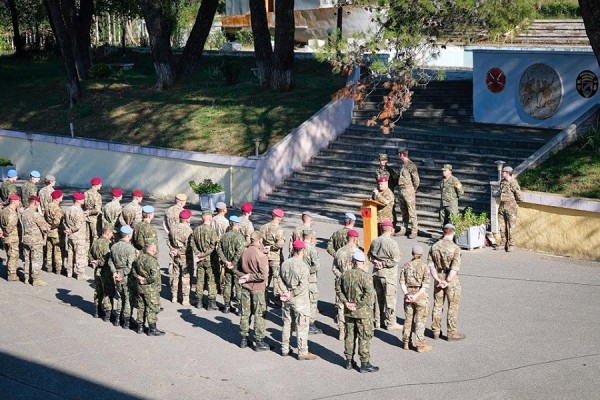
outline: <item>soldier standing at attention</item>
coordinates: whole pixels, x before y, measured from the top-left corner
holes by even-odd
[[[65,248],[64,231],[64,217],[65,213],[60,205],[63,199],[63,193],[59,190],[55,190],[50,194],[51,202],[45,206],[45,210],[44,217],[50,228],[47,235],[46,248],[46,271],[50,273],[54,270],[55,274],[60,274],[63,266],[63,249]]]
[[[0,198],[2,206],[7,206],[11,200],[10,201],[9,196],[13,194],[17,195],[17,188],[15,183],[18,177],[16,170],[12,169],[7,172],[7,178],[0,186]]]
[[[86,225],[85,214],[82,208],[85,198],[83,193],[78,192],[73,194],[73,205],[69,207],[65,210],[64,221],[64,230],[66,238],[68,250],[67,273],[67,277],[71,278],[74,270],[78,280],[86,280],[90,278],[85,273],[85,268],[88,264],[87,260],[86,239]]]
[[[122,199],[123,193],[122,189],[118,188],[113,188],[111,191],[112,200],[107,204],[102,207],[102,224],[103,228],[112,228],[112,230],[116,232],[120,228],[119,221],[121,218],[122,211],[122,207],[120,203]]]
[[[229,219],[231,223],[231,229],[223,234],[217,248],[218,257],[224,271],[224,283],[223,298],[224,302],[223,313],[229,313],[231,309],[231,303],[233,292],[240,293],[239,283],[238,275],[234,272],[238,267],[238,263],[243,252],[246,246],[244,238],[240,231],[240,218],[237,216],[231,216]]]
[[[184,193],[180,193],[175,195],[175,204],[167,209],[163,221],[163,228],[168,236],[172,226],[180,222],[180,214],[184,209],[187,202],[187,197]]]
[[[211,263],[211,255],[214,251],[217,243],[217,234],[211,225],[212,221],[212,211],[206,209],[202,214],[203,223],[194,229],[190,241],[194,263],[197,263],[196,307],[201,309],[203,302],[204,287],[206,283],[208,291],[207,310],[217,310],[216,300],[217,288],[216,290],[215,271]]]
[[[190,282],[192,271],[193,258],[189,244],[191,235],[193,231],[190,225],[190,220],[193,213],[189,210],[182,210],[179,214],[179,222],[170,225],[169,235],[167,244],[170,250],[169,254],[172,260],[172,266],[170,275],[172,302],[175,303],[178,301],[179,285],[181,280],[182,305],[187,306],[190,304],[189,299],[191,287]]]
[[[303,241],[303,232],[307,229],[312,230],[312,226],[313,218],[311,214],[307,211],[304,211],[301,216],[302,224],[296,227],[292,233],[289,244],[289,257],[291,257],[293,253],[292,243],[297,240]]]
[[[113,235],[112,227],[105,226],[101,236],[91,245],[88,257],[91,265],[94,270],[95,291],[94,292],[94,303],[95,307],[94,314],[94,318],[98,318],[100,313],[103,313],[103,318],[105,322],[109,321],[113,310],[114,288],[114,281],[108,263],[110,256],[110,248]]]
[[[150,241],[145,248],[145,250],[134,262],[132,272],[132,278],[136,279],[137,293],[137,302],[138,306],[137,315],[137,333],[140,334],[144,332],[144,314],[148,322],[147,336],[162,336],[166,333],[157,328],[157,315],[160,309],[160,294],[156,287],[161,287],[155,283],[160,281],[160,268],[157,256],[157,251],[158,245],[154,242]]]
[[[409,219],[411,222],[411,232],[408,237],[412,239],[417,237],[418,229],[418,222],[416,208],[416,195],[420,182],[418,171],[416,166],[408,157],[408,149],[399,149],[398,154],[402,164],[399,174],[398,182],[399,190],[399,200],[403,223],[405,231],[408,232]]]
[[[353,229],[356,220],[356,216],[352,213],[349,212],[344,214],[344,227],[333,233],[330,238],[328,242],[327,248],[327,252],[333,257],[335,257],[338,250],[347,244],[347,235],[349,230]]]
[[[21,198],[22,198],[23,207],[26,209],[29,208],[29,198],[32,196],[37,196],[38,191],[37,184],[39,181],[41,176],[40,172],[35,170],[31,171],[29,180],[22,186],[21,190],[22,194]]]
[[[239,283],[242,285],[240,297],[241,308],[240,319],[240,329],[241,337],[240,348],[246,348],[248,345],[248,338],[250,326],[250,319],[254,315],[254,327],[255,351],[264,351],[269,350],[269,346],[264,342],[265,332],[265,321],[263,315],[266,311],[265,294],[269,271],[268,258],[264,251],[262,244],[262,234],[254,231],[251,235],[251,243],[244,251],[241,256],[240,263],[240,269],[234,272],[239,276]]]
[[[373,265],[373,282],[376,293],[375,310],[375,327],[383,326],[388,330],[399,330],[400,328],[396,321],[396,303],[398,275],[398,268],[400,261],[401,253],[397,244],[391,237],[394,231],[393,225],[391,221],[387,220],[381,223],[383,233],[371,243],[369,251],[369,258]],[[383,323],[379,324],[382,319]]]
[[[15,192],[7,196],[8,204],[0,210],[0,230],[2,233],[2,237],[7,258],[7,281],[19,281],[17,271],[19,256],[19,215],[17,210],[20,205],[20,198]]]
[[[355,251],[352,256],[353,268],[344,272],[336,284],[336,295],[344,305],[345,313],[345,324],[346,328],[345,345],[346,369],[353,369],[356,365],[353,359],[357,340],[358,342],[358,352],[361,362],[360,373],[377,372],[379,368],[370,364],[370,341],[373,336],[373,328],[371,307],[374,290],[372,280],[368,273],[368,268],[365,264],[365,254],[361,251]]]
[[[500,184],[500,203],[498,213],[499,230],[501,238],[501,242],[496,245],[493,249],[498,250],[504,247],[507,252],[513,251],[515,243],[515,233],[517,221],[518,208],[518,204],[523,198],[519,183],[513,176],[513,169],[509,166],[505,166],[502,171],[502,178]]]
[[[98,218],[102,211],[102,198],[99,192],[102,186],[102,179],[99,177],[95,177],[90,180],[91,188],[84,193],[85,197],[83,208],[86,215],[87,231],[88,236],[87,239],[87,251],[93,242],[98,236],[98,232],[100,227]]]
[[[458,199],[465,194],[461,183],[452,173],[452,165],[445,163],[442,169],[443,178],[440,182],[441,199],[440,206],[440,219],[442,226],[443,226],[451,222],[450,217],[453,214],[458,214],[459,211],[458,206]]]
[[[316,239],[314,230],[311,228],[305,228],[302,233],[302,240],[305,244],[305,252],[303,260],[309,267],[309,288],[310,310],[309,334],[319,334],[323,331],[315,326],[316,317],[318,312],[318,300],[319,296],[318,285],[318,273],[320,266],[320,261],[315,246]]]
[[[245,239],[247,247],[251,244],[250,236],[254,231],[254,227],[250,219],[253,210],[253,206],[249,203],[244,203],[241,208],[242,215],[241,216],[240,227],[240,231],[243,235]]]
[[[128,224],[120,227],[121,239],[111,246],[108,263],[115,285],[115,293],[119,296],[117,307],[118,312],[113,321],[113,325],[119,326],[121,318],[123,322],[122,329],[129,329],[130,321],[132,310],[128,281],[133,264],[136,258],[136,250],[130,243],[133,232],[133,229]]]
[[[461,263],[461,252],[459,247],[453,242],[455,229],[454,225],[450,224],[446,224],[443,230],[444,236],[431,247],[427,263],[430,269],[431,275],[435,281],[432,326],[433,335],[434,339],[439,339],[441,332],[441,321],[444,302],[444,298],[448,301],[447,324],[448,333],[447,338],[448,341],[455,341],[464,339],[465,335],[457,332],[457,319],[461,296],[461,286],[458,275]]]
[[[124,206],[122,210],[121,221],[120,220],[121,225],[128,225],[133,228],[134,228],[136,224],[142,220],[142,208],[141,203],[143,199],[143,192],[140,190],[132,190],[132,201],[125,206]]]
[[[38,196],[32,195],[29,198],[29,207],[23,211],[22,216],[23,236],[22,241],[24,254],[26,262],[24,267],[25,273],[25,283],[29,283],[29,278],[31,275],[31,282],[33,286],[45,286],[48,284],[39,277],[39,273],[42,267],[43,261],[43,247],[46,241],[46,235],[50,227],[38,211],[40,200]]]
[[[394,202],[394,195],[388,185],[388,177],[383,176],[378,179],[378,187],[373,190],[372,198],[376,201],[385,205],[382,208],[378,210],[377,215],[379,224],[385,220],[392,221],[394,209],[393,210]]]
[[[52,175],[47,175],[45,178],[45,186],[39,190],[40,204],[43,215],[47,206],[52,201],[51,194],[55,189],[54,189],[56,182],[56,178]]]
[[[410,262],[406,263],[400,273],[400,283],[401,289],[404,295],[404,302],[405,320],[403,328],[403,346],[404,350],[409,350],[409,346],[414,317],[415,325],[416,344],[413,342],[418,352],[428,352],[433,348],[425,343],[425,325],[427,318],[429,299],[430,272],[428,267],[421,259],[423,253],[423,249],[419,244],[412,247],[412,254],[413,258]]]
[[[279,279],[279,271],[281,263],[283,259],[282,249],[285,243],[284,233],[280,225],[284,215],[283,209],[273,209],[272,214],[272,220],[260,228],[260,231],[263,237],[263,243],[268,252],[269,266],[269,275],[268,286],[273,282],[273,293],[274,297],[272,302],[273,306],[280,306],[279,297],[279,286],[277,282]]]
[[[282,319],[283,319],[281,356],[287,356],[291,354],[291,350],[289,344],[293,322],[295,322],[296,333],[298,346],[298,360],[315,360],[317,356],[308,352],[308,336],[310,316],[309,279],[310,274],[309,267],[304,261],[305,243],[301,241],[296,241],[292,244],[294,252],[293,256],[285,261],[279,270],[280,278],[274,282],[278,285],[277,293],[280,293],[280,299],[282,303]]]
[[[398,174],[392,167],[388,165],[388,155],[383,153],[379,155],[379,165],[376,171],[376,183],[378,183],[379,178],[384,177],[388,177],[388,186],[393,193],[398,183]],[[397,216],[395,210],[396,199],[394,195],[394,202],[392,206],[392,212],[394,228],[397,226]]]
[[[217,237],[217,247],[223,235],[228,229],[230,225],[228,220],[225,216],[227,212],[227,208],[225,202],[217,202],[215,205],[217,211],[217,215],[213,217],[212,226],[216,233]],[[225,272],[221,262],[219,259],[218,252],[214,251],[211,255],[211,262],[215,271],[215,276],[217,288],[219,294],[223,294],[224,276]]]
[[[156,228],[151,223],[154,218],[154,208],[149,205],[142,206],[142,220],[135,226],[131,242],[136,249],[141,252],[147,247],[149,242],[158,243],[158,236]]]
[[[348,270],[352,269],[352,257],[353,253],[359,250],[359,235],[357,231],[352,229],[347,232],[347,244],[338,250],[334,258],[332,270],[335,277],[335,284],[337,285],[343,273]],[[344,340],[345,336],[345,310],[344,305],[340,298],[336,295],[337,320],[339,333],[338,338],[340,340]]]

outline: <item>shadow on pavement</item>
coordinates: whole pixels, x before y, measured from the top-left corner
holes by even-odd
[[[375,329],[374,333],[374,337],[375,337],[390,345],[400,347],[402,346],[402,342],[400,338],[401,334],[401,331],[396,331],[395,330],[396,334],[393,334],[381,329]]]
[[[94,306],[93,302],[85,300],[84,298],[79,295],[71,295],[69,289],[57,288],[56,298],[67,304],[72,306],[78,308],[87,314],[92,315],[94,312]]]
[[[323,346],[315,342],[315,339],[323,335],[309,335],[308,340],[308,351],[317,355],[324,360],[335,365],[342,365],[344,361],[342,354],[338,354]],[[267,331],[270,335],[273,341],[269,341],[267,337],[265,340],[278,353],[280,349],[282,336],[282,332],[280,329],[268,328]],[[290,339],[290,347],[294,349],[295,354],[297,354],[297,342],[295,333],[292,330],[292,336]],[[343,350],[343,343],[340,348]],[[337,336],[337,329],[336,331],[336,338]]]
[[[222,316],[217,316],[215,319],[219,322],[214,322],[209,319],[196,315],[190,309],[179,309],[178,312],[180,313],[183,320],[193,325],[213,334],[226,341],[237,346],[241,337],[239,331],[239,325],[233,324],[231,320]],[[197,311],[213,316],[218,311],[210,312],[203,309]]]

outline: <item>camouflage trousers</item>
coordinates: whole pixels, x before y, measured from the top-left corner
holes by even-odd
[[[89,216],[86,222],[86,244],[88,249],[98,237],[99,225],[99,218],[96,216]]]
[[[282,316],[283,322],[282,333],[281,354],[288,354],[290,347],[290,336],[291,338],[293,324],[295,324],[295,329],[298,347],[298,355],[306,355],[308,352],[308,335],[310,320],[310,306],[309,301],[296,304],[283,303],[282,308]]]
[[[497,246],[515,246],[515,234],[517,219],[518,209],[518,205],[507,205],[501,204],[498,211],[498,223],[501,241]]]
[[[9,277],[14,277],[17,275],[17,271],[19,258],[19,243],[18,239],[14,241],[10,241],[5,238],[4,241],[4,249],[6,253],[7,257],[7,269]]]
[[[197,270],[197,277],[196,296],[199,302],[203,298],[205,283],[208,290],[208,299],[213,300],[216,298],[217,290],[215,272],[209,260],[205,260],[198,263]]]
[[[459,212],[457,203],[449,205],[441,205],[440,207],[439,216],[442,227],[447,224],[452,222],[451,221],[450,216],[453,214],[458,214]]]
[[[46,272],[52,272],[55,270],[58,275],[62,271],[63,263],[63,253],[64,243],[62,239],[58,237],[48,237],[46,243]]]
[[[138,325],[144,325],[144,315],[148,323],[149,324],[156,324],[157,320],[157,316],[160,309],[160,295],[156,290],[156,286],[153,284],[148,284],[146,285],[138,285],[137,290],[137,321]]]
[[[340,301],[340,300],[336,293],[335,302],[336,302],[337,316],[337,320],[338,328],[340,331],[344,329],[345,325],[345,308],[344,303]],[[335,283],[337,287],[338,279],[340,278],[336,278],[336,282]]]
[[[388,327],[392,325],[396,324],[396,316],[395,312],[396,306],[396,297],[397,289],[396,282],[386,278],[377,276],[373,276],[373,282],[376,294],[375,296],[374,313],[374,322],[376,326]]]
[[[432,316],[432,331],[435,333],[441,333],[441,323],[443,306],[446,299],[448,304],[447,321],[447,325],[448,335],[452,335],[457,332],[457,319],[461,297],[461,285],[457,276],[446,288],[434,287],[434,300]],[[445,275],[438,273],[439,279],[445,279]]]
[[[266,310],[265,298],[263,290],[251,291],[246,288],[242,287],[240,294],[240,303],[241,307],[240,320],[240,332],[242,337],[247,337],[249,334],[251,316],[254,316],[254,339],[258,341],[264,339],[265,335],[265,321],[263,314]]]
[[[239,277],[232,271],[226,270],[224,274],[224,280],[223,299],[225,304],[231,304],[231,300],[234,294],[239,295],[241,287],[239,283]],[[264,292],[263,295],[264,298]]]
[[[404,228],[408,230],[409,222],[411,222],[412,226],[412,232],[416,232],[418,229],[418,221],[416,209],[416,196],[415,192],[401,192],[398,198],[400,209],[401,217]]]
[[[344,353],[347,360],[353,359],[356,347],[356,342],[358,342],[358,354],[361,362],[370,362],[370,340],[372,339],[374,331],[372,319],[370,317],[366,318],[356,318],[348,316],[345,316],[345,349]]]
[[[280,291],[279,293],[277,282],[279,279],[279,273],[281,264],[281,260],[279,258],[275,259],[270,256],[268,261],[269,265],[269,271],[268,286],[272,284],[273,286],[273,292],[275,297],[279,297]]]
[[[123,315],[124,319],[127,319],[131,316],[132,308],[130,296],[131,296],[128,284],[128,278],[124,277],[120,282],[115,282],[115,297],[117,300],[117,304],[116,309],[119,313]]]
[[[181,292],[184,300],[189,298],[191,287],[190,283],[192,272],[187,263],[186,254],[182,255],[178,255],[173,258],[170,267],[170,279],[172,299],[175,303],[177,300],[180,285],[181,287]]]
[[[314,280],[314,282],[309,282],[309,286],[308,288],[309,292],[310,306],[310,324],[314,324],[318,311],[318,303],[319,295],[318,286],[316,280],[316,275],[311,275],[311,281]]]
[[[39,273],[41,270],[43,263],[43,242],[33,244],[27,244],[23,243],[23,250],[25,262],[24,267],[25,281],[28,282],[30,276],[33,281],[39,279]]]
[[[66,268],[67,270],[67,275],[70,276],[74,273],[78,275],[84,274],[85,268],[88,263],[86,244],[85,240],[81,239],[75,239],[69,238],[67,243],[68,247],[68,259]]]
[[[113,309],[113,300],[115,293],[114,281],[109,266],[104,266],[102,267],[96,267],[94,271],[95,288],[94,295],[94,303],[96,307],[102,304],[102,308],[106,313]]]
[[[413,318],[414,320],[416,340],[415,346],[419,346],[425,344],[425,327],[427,316],[429,302],[428,301],[428,293],[424,293],[419,296],[416,302],[410,303],[404,302],[405,321],[403,328],[403,342],[407,344],[410,340],[413,326]],[[413,295],[419,291],[419,288],[413,288],[409,287],[407,292],[412,295]]]

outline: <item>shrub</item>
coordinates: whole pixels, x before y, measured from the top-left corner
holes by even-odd
[[[235,40],[240,43],[241,43],[242,46],[253,46],[254,42],[253,41],[252,31],[247,29],[240,29],[242,30],[238,30],[235,34]]]
[[[197,183],[193,180],[189,180],[189,184],[192,190],[193,191],[198,194],[211,194],[218,193],[223,191],[223,186],[217,183],[215,183],[210,179],[206,179],[201,183]]]
[[[112,69],[109,65],[100,63],[92,66],[89,71],[89,77],[92,79],[105,79],[110,77],[113,73]]]
[[[8,159],[0,157],[0,167],[12,166],[13,165],[11,161]]]
[[[471,207],[467,207],[463,212],[464,213],[452,214],[450,217],[451,222],[455,227],[455,235],[459,236],[463,233],[466,228],[474,226],[478,226],[486,224],[489,222],[488,214],[485,212],[478,214],[474,213]]]
[[[225,34],[221,31],[217,31],[209,34],[209,35],[206,42],[206,47],[209,49],[214,49],[218,50],[222,49],[227,40]]]

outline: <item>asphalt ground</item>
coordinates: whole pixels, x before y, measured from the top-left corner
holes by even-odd
[[[600,263],[552,256],[517,249],[511,253],[493,251],[488,248],[463,252],[461,278],[463,292],[459,318],[459,330],[468,336],[461,342],[427,339],[434,349],[430,354],[401,349],[401,331],[389,332],[378,328],[371,343],[371,363],[380,367],[378,373],[362,374],[344,369],[343,342],[337,341],[337,325],[334,321],[334,282],[331,270],[332,259],[325,251],[327,239],[340,226],[315,222],[321,266],[319,277],[320,309],[317,325],[324,334],[309,336],[309,350],[320,357],[314,362],[279,356],[281,329],[280,309],[268,309],[267,340],[273,351],[259,353],[239,347],[239,316],[171,303],[167,279],[168,253],[160,222],[169,203],[150,199],[143,204],[153,204],[157,210],[155,223],[160,235],[160,261],[163,276],[162,303],[165,310],[158,315],[158,327],[168,333],[162,337],[149,337],[121,329],[93,317],[93,284],[42,272],[48,286],[40,288],[6,280],[5,253],[1,252],[0,283],[0,399],[378,399],[596,399],[600,390],[600,344],[598,340],[600,292]],[[422,237],[412,240],[397,236],[404,260],[408,262],[411,246],[418,242],[428,247],[431,239]],[[287,236],[300,221],[297,216],[283,219]],[[252,216],[256,227],[267,221],[266,215]],[[200,222],[199,213],[194,211],[193,226]],[[403,314],[400,310],[397,322],[403,323]]]

